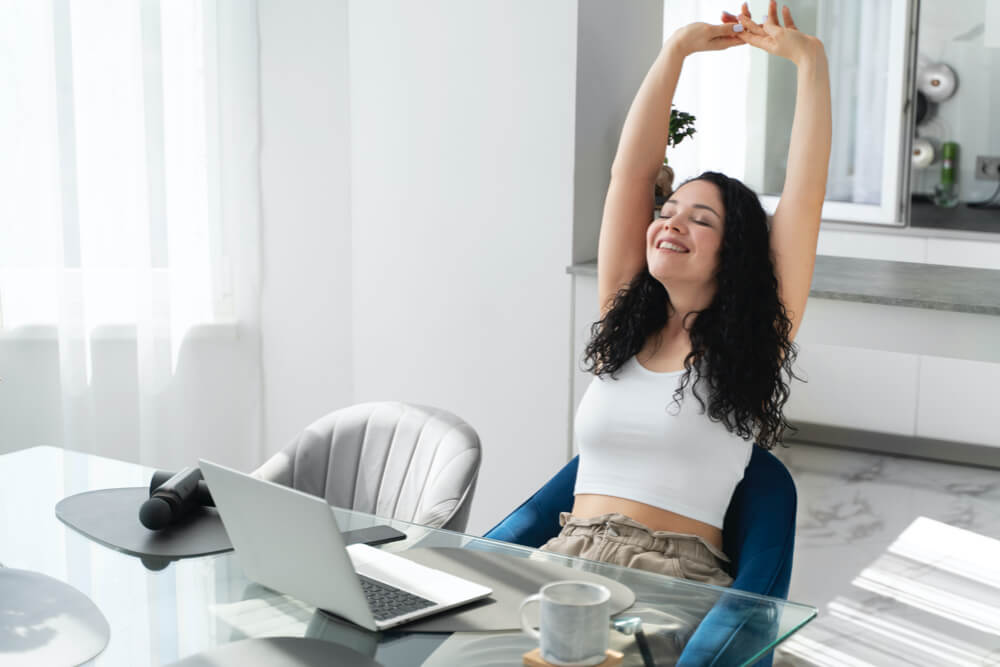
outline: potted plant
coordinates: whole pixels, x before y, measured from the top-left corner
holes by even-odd
[[[695,117],[685,112],[672,108],[670,113],[669,132],[667,147],[676,146],[684,139],[693,135],[696,131],[694,125]],[[674,175],[672,168],[668,164],[668,158],[665,156],[655,183],[656,206],[660,206],[671,194]]]

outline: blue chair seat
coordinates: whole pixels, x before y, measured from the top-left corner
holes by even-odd
[[[723,525],[723,547],[732,564],[733,588],[787,600],[793,556],[797,499],[795,485],[786,467],[773,454],[755,446],[743,479],[734,491]],[[560,532],[559,513],[572,509],[578,461],[576,456],[540,489],[487,533],[485,537],[538,548]],[[717,665],[733,663],[732,657],[740,654],[742,642],[753,641],[759,645],[762,633],[774,633],[775,622],[765,623],[763,627],[748,627],[745,623],[747,602],[726,597],[712,609],[689,639],[678,664]],[[756,664],[769,666],[772,660],[770,653]],[[754,617],[776,621],[777,614],[765,614]]]

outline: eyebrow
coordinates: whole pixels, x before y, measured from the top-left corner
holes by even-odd
[[[710,206],[703,204],[697,203],[693,204],[693,208],[698,208],[710,211],[714,214],[721,220],[722,216]],[[677,205],[680,203],[675,200],[671,199],[664,203]]]

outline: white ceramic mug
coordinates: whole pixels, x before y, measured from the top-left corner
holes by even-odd
[[[609,637],[610,591],[603,585],[582,581],[561,581],[544,585],[539,593],[525,598],[520,607],[522,630],[540,641],[541,657],[550,664],[566,666],[590,666],[599,664],[605,660]],[[525,606],[538,601],[540,605],[539,623],[540,632],[525,622]]]

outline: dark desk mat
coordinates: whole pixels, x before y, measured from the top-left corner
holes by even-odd
[[[170,560],[208,555],[232,550],[232,545],[215,508],[199,507],[179,523],[158,531],[151,531],[140,523],[138,517],[139,508],[149,497],[148,487],[108,489],[86,492],[67,497],[56,504],[55,511],[57,517],[69,526],[89,538],[119,551],[151,560],[149,567],[157,569],[157,562],[164,567]]]
[[[611,604],[609,614],[613,616],[632,606],[636,596],[627,586],[603,576],[554,562],[525,558],[473,549],[449,548],[413,548],[396,554],[426,566],[435,568],[489,587],[494,591],[490,598],[450,611],[406,624],[401,629],[407,632],[473,632],[517,630],[521,628],[519,610],[520,605],[527,596],[537,593],[543,585],[556,581],[575,580],[604,584],[611,592]]]
[[[88,597],[68,584],[43,574],[32,571],[0,567],[0,664],[10,667],[25,665],[77,665],[88,661],[103,651],[109,640],[109,625],[103,614]]]
[[[252,667],[256,666],[277,667],[324,667],[335,666],[380,667],[380,663],[347,647],[323,640],[291,637],[248,638],[198,653],[171,664],[170,667]]]

